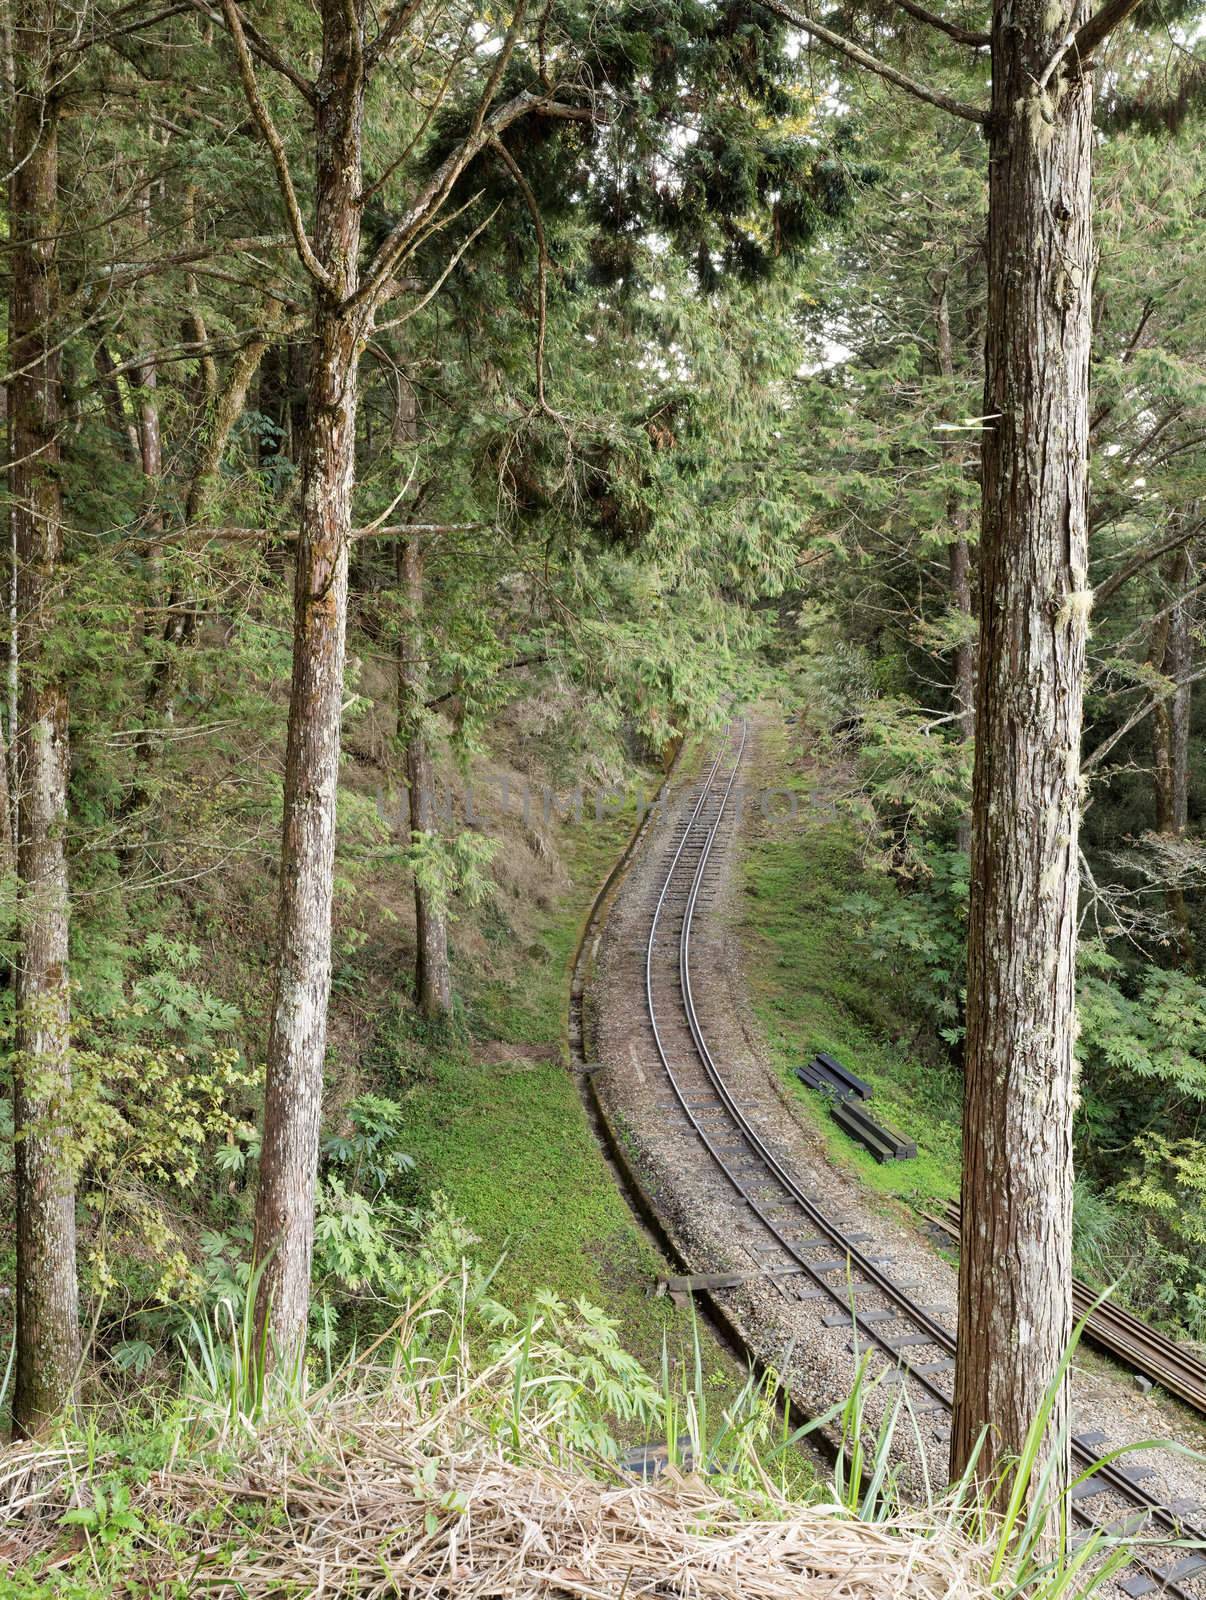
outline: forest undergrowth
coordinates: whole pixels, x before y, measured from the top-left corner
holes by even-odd
[[[594,1600],[680,1583],[705,1600],[797,1600],[840,1592],[854,1600],[1000,1600],[1023,1591],[1035,1600],[1092,1595],[1130,1560],[1135,1546],[1102,1532],[1071,1542],[1067,1500],[1048,1500],[1037,1425],[1022,1457],[976,1488],[968,1476],[919,1505],[903,1497],[893,1462],[897,1435],[913,1425],[901,1390],[876,1429],[867,1414],[877,1384],[863,1364],[849,1396],[803,1428],[784,1421],[773,1380],[748,1379],[721,1403],[709,1399],[698,1335],[690,1363],[647,1369],[622,1348],[614,1324],[544,1293],[518,1318],[466,1275],[442,1280],[411,1302],[380,1338],[314,1382],[279,1366],[266,1376],[257,1348],[252,1294],[223,1306],[184,1341],[185,1378],[179,1392],[134,1428],[90,1427],[8,1452],[0,1472],[6,1506],[0,1600],[184,1600],[198,1592],[254,1600],[338,1593],[377,1596],[575,1595]],[[664,1468],[651,1479],[623,1464],[615,1418],[669,1444]],[[804,1437],[825,1426],[839,1441],[831,1473],[814,1479],[798,1452]]]

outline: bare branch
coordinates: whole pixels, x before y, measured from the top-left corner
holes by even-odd
[[[420,8],[422,0],[398,0],[387,12],[377,35],[368,47],[368,61],[371,66],[388,52],[407,27]]]
[[[1135,574],[1163,555],[1182,546],[1198,535],[1206,526],[1205,522],[1199,522],[1153,545],[1146,546],[1126,561],[1100,585],[1094,591],[1094,605],[1099,606],[1104,603]]]
[[[1142,721],[1179,690],[1206,677],[1205,667],[1176,680],[1169,680],[1165,686],[1144,703],[1088,756],[1082,759],[1081,766],[1082,776],[1094,770],[1111,750]]]
[[[76,40],[65,53],[78,53],[133,33],[143,31],[158,23],[192,11],[194,7],[194,0],[179,0],[157,12],[106,32],[92,35]]]
[[[1132,336],[1122,354],[1120,364],[1124,366],[1129,365],[1136,352],[1149,320],[1155,308],[1155,297],[1149,297],[1145,302],[1139,321]],[[1095,438],[1101,427],[1115,409],[1115,403],[1111,401],[1100,406],[1090,421],[1089,429],[1090,439]]]
[[[104,267],[98,276],[85,284],[85,288],[90,290],[103,283],[107,289],[129,285],[143,278],[177,267],[190,265],[220,256],[232,254],[244,255],[251,251],[291,247],[290,235],[282,234],[212,241],[203,245],[192,245],[171,254],[146,261],[114,263]]]
[[[969,121],[984,125],[989,117],[987,109],[962,102],[940,91],[931,89],[884,63],[857,45],[823,25],[805,16],[781,0],[761,0],[763,8],[859,65],[901,88],[923,101]]]
[[[484,230],[492,223],[500,208],[496,206],[470,233],[452,255],[438,276],[425,291],[415,305],[402,315],[378,325],[377,332],[384,332],[402,325],[427,306],[439,291],[465,254]],[[402,287],[415,287],[417,280],[402,280]]]
[[[280,190],[296,248],[301,262],[317,284],[331,293],[336,289],[335,279],[317,258],[306,232],[283,143],[260,92],[241,19],[234,0],[222,0],[223,15],[234,45],[245,96],[274,162]]]
[[[276,541],[293,542],[300,536],[297,528],[279,528],[199,525],[183,528],[174,533],[156,535],[154,539],[126,541],[130,545],[144,545],[153,542],[160,546],[191,548],[212,543],[243,544],[265,544]],[[458,523],[414,523],[378,526],[371,524],[351,531],[350,537],[352,541],[387,540],[485,530],[493,525],[482,522]]]
[[[914,0],[896,0],[896,4],[908,14],[918,20],[943,32],[957,42],[976,49],[985,48],[991,44],[991,34],[986,31],[970,30],[916,4]]]
[[[1101,44],[1136,10],[1140,0],[1106,0],[1105,4],[1074,33],[1070,33],[1060,44],[1038,78],[1038,88],[1045,88],[1049,80],[1065,58],[1070,54],[1076,59],[1078,71],[1091,65],[1091,54]]]
[[[359,289],[348,301],[349,309],[368,302],[378,303],[398,264],[417,235],[442,204],[457,179],[472,159],[495,137],[520,118],[534,112],[553,115],[575,113],[575,108],[557,106],[524,90],[497,108],[441,163],[408,210],[397,222],[378,249]]]
[[[495,673],[520,670],[530,666],[547,663],[549,656],[547,652],[541,651],[519,656],[494,668]],[[459,696],[464,692],[464,684],[457,685],[426,702],[426,709],[433,710],[442,704]]]
[[[139,357],[114,365],[106,375],[110,378],[123,376],[145,366],[160,366],[171,362],[215,356],[235,355],[264,336],[264,330],[258,326],[226,337],[218,337],[205,341],[185,341],[143,353]]]
[[[267,66],[282,76],[294,86],[312,108],[315,103],[316,95],[314,84],[289,64],[249,20],[241,18],[243,33],[252,52]],[[223,22],[222,14],[207,0],[190,0],[190,4],[197,12],[221,26]]]
[[[1108,0],[1099,10],[1085,22],[1075,36],[1073,47],[1082,64],[1086,62],[1094,49],[1108,38],[1137,8],[1139,0]]]

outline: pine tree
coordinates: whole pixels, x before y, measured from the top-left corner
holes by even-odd
[[[61,306],[57,255],[60,226],[58,135],[65,65],[59,54],[65,23],[53,1],[34,0],[14,16],[14,52],[20,73],[15,89],[10,215],[14,241],[9,350],[13,373],[8,393],[19,695],[15,730],[17,868],[20,888],[21,947],[17,965],[13,1119],[16,1143],[17,1337],[13,1418],[17,1433],[35,1436],[50,1428],[73,1402],[80,1362],[74,1177],[66,1109],[71,1085],[66,833],[69,763],[67,682],[55,653],[63,548],[63,508],[59,469],[61,453]]]

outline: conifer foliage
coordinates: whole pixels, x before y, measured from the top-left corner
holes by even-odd
[[[1069,1338],[1074,1139],[1099,1190],[1111,1139],[1131,1163],[1116,1196],[1141,1222],[1175,1316],[1198,1316],[1188,1244],[1201,1242],[1200,738],[1195,717],[1204,510],[1199,113],[1192,6],[1150,17],[1131,0],[927,8],[908,0],[816,13],[785,0],[522,0],[503,13],[457,0],[85,4],[15,0],[5,27],[7,659],[0,820],[13,1152],[14,1426],[36,1436],[70,1412],[90,1364],[112,1345],[139,1363],[187,1285],[239,1279],[250,1297],[260,1367],[304,1368],[316,1331],[315,1274],[399,1287],[405,1251],[373,1226],[413,1227],[396,1083],[340,1084],[341,1133],[330,1132],[335,1062],[349,1030],[340,988],[373,929],[346,908],[382,860],[414,906],[399,1003],[429,1047],[464,1027],[458,917],[488,898],[492,845],[441,802],[440,775],[481,755],[521,701],[566,763],[607,778],[808,659],[862,768],[858,805],[902,890],[877,935],[931,952],[917,1010],[965,1088],[960,1328],[951,1470],[989,1472],[1030,1435]],[[1111,1080],[1117,1068],[1159,1086],[1160,1127],[1146,1125],[1142,1095]],[[1074,1087],[1079,940],[1083,1094]],[[1064,1449],[1064,1400],[1050,1410],[1049,1450]],[[113,1268],[118,1240],[137,1239],[124,1284]],[[434,1230],[452,1251],[462,1234],[437,1207]]]

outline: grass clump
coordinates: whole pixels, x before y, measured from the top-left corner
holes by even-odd
[[[243,1365],[245,1317],[231,1307],[219,1336],[197,1329],[201,1348],[179,1401],[153,1428],[153,1445],[70,1435],[52,1445],[14,1447],[0,1462],[0,1502],[10,1534],[0,1600],[94,1600],[111,1595],[314,1600],[320,1595],[458,1597],[574,1595],[600,1600],[654,1593],[692,1594],[703,1600],[807,1600],[839,1594],[851,1600],[987,1600],[1023,1592],[1042,1600],[1088,1594],[1129,1559],[1129,1547],[1104,1534],[1074,1548],[1056,1534],[1067,1526],[1066,1500],[1042,1510],[1043,1469],[1037,1446],[981,1492],[970,1477],[920,1507],[904,1504],[890,1462],[904,1411],[902,1390],[877,1429],[869,1420],[877,1381],[864,1370],[848,1402],[811,1426],[834,1423],[843,1443],[832,1479],[800,1494],[792,1460],[803,1429],[785,1429],[770,1385],[750,1380],[718,1411],[696,1390],[700,1364],[655,1378],[622,1350],[614,1323],[599,1313],[545,1296],[518,1322],[463,1276],[411,1305],[378,1343],[307,1392],[298,1372],[253,1381]],[[657,1478],[644,1481],[625,1468],[607,1421],[621,1403],[650,1435],[685,1436],[687,1450]],[[486,1351],[468,1333],[484,1318],[494,1333]]]

